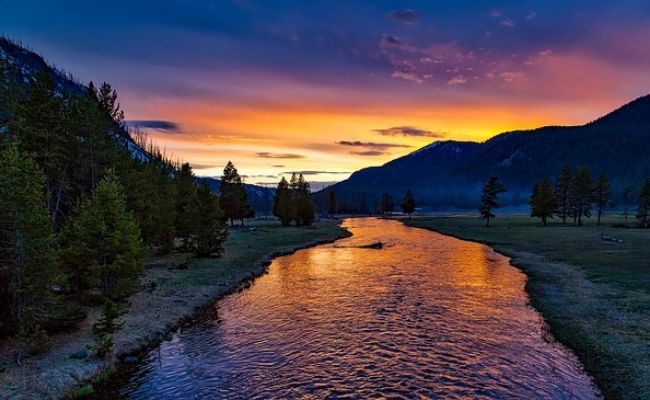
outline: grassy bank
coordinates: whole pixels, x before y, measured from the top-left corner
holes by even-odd
[[[226,245],[226,253],[221,259],[195,259],[191,261],[188,269],[176,269],[171,266],[186,261],[186,255],[178,254],[148,258],[141,290],[129,298],[130,308],[124,317],[125,325],[115,336],[115,352],[119,356],[133,353],[163,338],[184,319],[190,317],[196,309],[208,305],[264,271],[272,257],[298,249],[350,235],[334,221],[319,221],[311,227],[282,227],[276,221],[268,222],[256,221],[244,229],[232,229]],[[112,360],[103,361],[90,357],[83,359],[74,359],[69,356],[93,343],[91,325],[100,312],[95,308],[77,331],[54,336],[52,350],[41,356],[24,358],[20,367],[14,360],[15,349],[7,342],[0,344],[0,399],[47,399],[60,397],[111,367]]]
[[[490,229],[484,227],[484,222],[474,217],[424,217],[404,221],[409,225],[433,230],[465,239],[487,243],[496,250],[512,258],[512,263],[523,270],[529,277],[526,288],[533,304],[544,316],[558,340],[574,349],[607,397],[626,399],[650,399],[650,231],[613,228],[612,224],[623,222],[617,217],[606,218],[603,226],[596,226],[591,220],[583,227],[564,225],[556,221],[543,228],[538,220],[526,217],[498,217]],[[602,234],[619,238],[622,242],[603,241]]]

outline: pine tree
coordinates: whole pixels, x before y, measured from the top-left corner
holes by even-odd
[[[237,170],[231,161],[229,161],[223,171],[220,183],[220,205],[224,212],[225,217],[230,220],[231,227],[234,225],[234,220],[241,220],[242,226],[244,222],[244,218],[249,218],[255,216],[248,202],[247,194],[242,180]]]
[[[624,216],[624,225],[627,226],[627,220],[628,222],[630,204],[632,200],[633,196],[633,188],[629,186],[623,189],[622,196],[623,209],[622,216]]]
[[[184,163],[178,172],[176,178],[176,235],[182,239],[182,249],[189,252],[191,248],[191,239],[195,229],[196,218],[195,217],[195,210],[197,206],[197,192],[195,184],[195,177],[192,171],[190,164]]]
[[[273,210],[273,215],[280,219],[282,225],[287,226],[290,224],[293,219],[292,206],[292,198],[288,183],[283,176],[278,184],[274,199]]]
[[[143,270],[143,260],[145,249],[142,243],[139,229],[135,217],[126,209],[126,200],[122,186],[113,172],[109,171],[100,182],[92,196],[81,205],[64,230],[65,246],[65,259],[71,282],[79,289],[99,289],[104,297],[118,299],[128,296],[135,287]]]
[[[48,196],[48,207],[54,224],[60,221],[62,200],[65,194],[69,183],[66,178],[71,167],[69,162],[72,158],[70,152],[74,147],[74,136],[65,129],[64,103],[61,96],[57,95],[55,81],[49,73],[41,72],[36,74],[25,100],[19,103],[16,109],[16,115],[9,128],[17,140],[21,149],[33,155],[38,164],[42,169],[46,178],[46,189]]]
[[[554,193],[554,189],[550,179],[546,178],[539,184],[535,184],[530,200],[531,212],[531,216],[540,218],[544,226],[546,226],[548,218],[552,218],[557,206]]]
[[[605,210],[609,205],[610,207],[612,190],[609,182],[605,174],[601,174],[596,181],[593,191],[593,199],[597,209],[597,225],[601,225],[601,218]]]
[[[198,257],[208,257],[214,255],[220,255],[223,251],[223,245],[227,236],[227,228],[223,219],[223,213],[219,204],[219,200],[205,183],[198,187],[197,194],[198,204],[196,210],[197,217],[196,232],[196,241],[195,252]]]
[[[384,215],[392,215],[392,214],[394,210],[394,201],[392,197],[389,193],[383,193],[380,207],[381,211]]]
[[[507,191],[506,187],[501,183],[499,182],[497,177],[493,176],[488,179],[482,190],[481,202],[480,215],[481,219],[486,219],[486,227],[490,227],[490,219],[496,217],[492,212],[493,209],[498,207],[498,195]]]
[[[330,189],[328,195],[328,203],[327,207],[328,209],[328,213],[331,217],[337,214],[337,201],[335,191]]]
[[[593,200],[593,183],[589,171],[585,168],[578,168],[574,176],[570,191],[571,208],[573,212],[574,223],[581,225],[583,224],[582,217],[591,217],[591,208]]]
[[[404,213],[409,215],[409,219],[410,219],[412,214],[415,210],[416,204],[414,198],[412,194],[411,189],[408,189],[402,201],[401,206],[402,210]]]
[[[557,178],[557,182],[555,188],[555,196],[557,204],[557,213],[563,224],[565,224],[567,217],[571,215],[571,206],[570,193],[573,180],[573,170],[569,165],[565,165]]]
[[[295,199],[296,203],[295,207],[296,211],[296,225],[311,225],[315,220],[314,209],[315,209],[311,195],[310,187],[309,183],[305,181],[303,175],[300,173],[297,183],[298,193]]]
[[[637,219],[640,227],[645,228],[650,228],[650,179],[647,179],[640,189],[638,197]]]
[[[16,145],[10,142],[0,153],[0,305],[0,331],[19,332],[26,334],[34,333],[38,325],[46,321],[50,313],[54,300],[52,290],[60,275],[58,268],[58,249],[46,206],[45,177],[34,160],[20,153]]]

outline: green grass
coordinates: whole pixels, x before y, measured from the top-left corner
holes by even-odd
[[[587,220],[585,226],[562,225],[558,220],[543,228],[537,219],[523,217],[497,217],[490,228],[486,228],[483,221],[474,217],[424,217],[404,221],[410,226],[426,228],[465,239],[482,242],[511,257],[513,264],[521,268],[529,277],[526,288],[533,304],[545,317],[557,339],[574,349],[607,397],[626,399],[650,399],[650,230],[612,228],[612,224],[623,223],[620,217],[605,217],[603,226],[596,226],[593,219]],[[602,234],[622,239],[622,244],[601,240]]]
[[[139,291],[128,299],[128,312],[121,318],[125,326],[114,335],[116,354],[121,355],[136,352],[161,339],[186,318],[191,317],[197,309],[214,304],[215,299],[235,289],[242,283],[264,271],[263,261],[268,261],[268,256],[275,253],[284,253],[319,242],[328,241],[350,235],[335,220],[317,221],[312,227],[284,227],[275,221],[252,221],[243,228],[235,228],[231,230],[225,246],[225,254],[220,258],[190,259],[189,268],[181,270],[173,268],[174,264],[188,261],[188,254],[175,254],[147,257],[146,270]],[[89,316],[75,331],[54,335],[52,349],[42,356],[25,359],[22,367],[17,367],[10,359],[15,352],[8,348],[6,361],[0,356],[0,366],[7,365],[6,370],[0,374],[0,399],[27,399],[58,398],[66,395],[73,398],[97,398],[98,387],[108,383],[115,371],[110,368],[112,362],[93,358],[82,360],[71,359],[70,355],[81,349],[93,344],[92,323],[99,315],[99,308],[89,310]],[[92,382],[80,388],[78,382],[87,382],[93,378]]]

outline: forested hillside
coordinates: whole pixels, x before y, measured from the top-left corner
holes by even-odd
[[[526,131],[517,131],[501,134],[483,143],[447,141],[440,141],[379,167],[367,168],[354,173],[349,179],[332,186],[329,190],[335,191],[340,205],[344,203],[352,210],[363,208],[367,211],[379,204],[382,193],[388,193],[400,199],[410,187],[419,205],[436,209],[461,208],[476,208],[482,183],[491,176],[498,176],[509,189],[504,196],[504,205],[522,205],[527,203],[534,184],[549,176],[556,176],[565,164],[588,168],[594,176],[606,174],[612,183],[616,200],[625,186],[638,186],[650,173],[650,96],[644,96],[593,122],[580,126],[563,127],[552,126]],[[320,203],[324,204],[327,190],[317,194]]]

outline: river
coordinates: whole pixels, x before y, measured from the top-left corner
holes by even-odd
[[[245,290],[218,301],[214,308],[149,352],[113,386],[111,395],[126,399],[166,399],[413,398],[478,399],[594,399],[600,396],[573,353],[552,340],[540,315],[530,306],[524,288],[526,276],[489,247],[406,226],[396,221],[366,218],[345,220],[344,225],[354,236],[275,259],[266,273]],[[354,247],[378,241],[385,243],[383,250]]]

